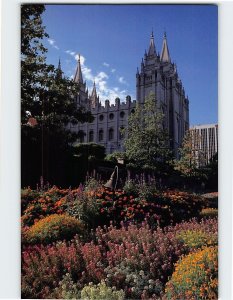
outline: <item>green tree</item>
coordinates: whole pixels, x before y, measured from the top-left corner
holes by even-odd
[[[22,167],[22,185],[34,185],[39,179],[41,175],[49,182],[64,185],[64,178],[68,179],[67,174],[72,163],[72,143],[77,139],[78,135],[70,129],[70,124],[76,125],[78,122],[93,121],[92,115],[83,108],[78,108],[76,102],[76,98],[79,88],[75,82],[63,76],[60,66],[56,68],[52,65],[46,64],[46,54],[47,50],[43,45],[43,39],[48,37],[42,22],[42,14],[45,10],[45,6],[36,4],[21,5],[21,115]]]
[[[151,93],[145,100],[144,106],[138,103],[136,107],[135,112],[130,115],[128,122],[128,130],[124,132],[127,137],[125,141],[126,156],[129,161],[128,165],[139,169],[143,171],[149,171],[158,174],[162,174],[167,170],[171,156],[171,152],[169,149],[169,139],[167,131],[164,127],[164,116],[154,94]]]
[[[184,138],[182,143],[182,147],[179,150],[180,158],[174,161],[174,168],[181,173],[182,176],[187,177],[192,177],[199,176],[200,174],[200,168],[204,163],[204,154],[200,148],[200,139],[197,133],[191,131],[187,131]]]

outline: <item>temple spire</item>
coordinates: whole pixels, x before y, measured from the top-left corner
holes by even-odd
[[[58,69],[61,70],[61,63],[60,58],[59,56]]]
[[[76,83],[82,83],[83,85],[83,81],[81,67],[80,59],[80,55],[79,53],[78,63],[75,75],[74,80]]]
[[[94,80],[93,87],[93,88],[91,96],[93,98],[97,98],[97,95],[95,82]]]
[[[99,103],[99,97],[97,95],[95,82],[94,80],[92,92],[90,98],[90,102],[91,108],[95,108],[98,107]]]
[[[150,39],[150,43],[148,53],[148,55],[155,55],[156,53],[155,45],[154,42],[154,38],[153,31],[152,31]]]
[[[62,72],[61,65],[60,56],[59,59],[57,70],[57,74],[56,77],[57,79],[61,79],[62,77]]]
[[[164,36],[163,41],[161,54],[160,58],[162,62],[171,62],[169,51],[167,42],[166,33],[167,32],[164,32]]]

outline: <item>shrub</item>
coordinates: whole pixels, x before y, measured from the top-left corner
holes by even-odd
[[[140,226],[131,224],[127,227],[118,228],[111,226],[105,229],[97,228],[96,235],[99,245],[106,245],[108,250],[106,253],[107,262],[108,266],[104,270],[110,286],[114,286],[118,289],[124,288],[127,298],[140,298],[143,293],[147,292],[149,298],[154,295],[160,296],[161,291],[168,278],[172,273],[173,269],[173,265],[178,259],[180,255],[186,251],[185,247],[176,238],[174,232],[169,232],[165,234],[161,228],[153,231],[149,228],[148,224],[144,223]]]
[[[190,249],[201,248],[205,246],[213,245],[217,244],[217,239],[216,237],[212,235],[208,235],[207,233],[202,230],[185,230],[187,231],[182,231],[177,234],[177,238],[181,241]]]
[[[38,199],[40,195],[40,192],[36,190],[32,190],[29,186],[29,188],[22,189],[21,192],[21,211],[23,212],[26,208],[29,203],[34,200]]]
[[[59,282],[66,273],[69,273],[73,280],[78,280],[81,276],[83,269],[83,261],[80,249],[80,244],[76,239],[71,243],[59,242],[53,245],[30,246],[22,250],[22,282],[21,286],[22,294],[22,298],[37,299],[45,298],[50,298],[55,288],[59,286]]]
[[[40,220],[32,226],[27,230],[25,231],[24,236],[25,242],[31,244],[41,243],[46,244],[54,242],[54,241],[66,239],[67,240],[71,239],[75,234],[84,234],[84,225],[78,220],[70,216],[66,215],[59,215],[55,214],[46,217]]]
[[[28,204],[25,210],[23,210],[23,214],[21,218],[22,224],[26,226],[30,226],[40,219],[52,214],[59,214],[64,213],[66,206],[66,198],[72,196],[72,194],[76,192],[76,190],[71,191],[69,190],[61,190],[54,186],[54,187],[46,191],[40,191],[37,197],[29,203]]]
[[[138,192],[139,198],[144,199],[148,201],[152,201],[156,199],[156,194],[157,190],[156,187],[155,182],[151,182],[150,184],[139,184],[138,187]]]
[[[169,231],[171,231],[175,233],[177,239],[184,244],[188,251],[190,251],[207,246],[211,246],[217,245],[218,241],[218,223],[216,218],[214,219],[202,219],[199,223],[197,219],[193,219],[188,222],[184,222],[180,223],[173,227],[171,226],[166,229]]]
[[[164,208],[164,206],[168,206],[168,210],[170,211],[170,218],[167,220],[163,220],[166,225],[172,224],[170,223],[175,224],[183,221],[184,220],[188,220],[194,217],[197,217],[203,206],[203,199],[199,195],[187,193],[188,192],[172,191],[167,191],[162,194],[161,200],[161,204]]]
[[[83,288],[81,292],[81,299],[86,300],[91,300],[98,299],[100,300],[105,299],[110,300],[108,299],[115,300],[123,300],[124,298],[124,292],[123,290],[117,291],[114,287],[110,287],[106,286],[105,282],[103,281],[102,280],[100,284],[94,285],[91,283]]]
[[[127,292],[127,299],[141,299],[142,295],[147,295],[148,298],[155,297],[161,294],[163,290],[163,285],[160,279],[155,280],[151,278],[155,277],[147,271],[135,269],[129,266],[126,262],[122,260],[122,262],[114,267],[109,266],[104,270],[107,278],[105,280],[108,285],[112,286],[116,286],[124,288]]]
[[[74,283],[74,282],[70,273],[66,273],[63,277],[61,281],[59,282],[59,286],[55,288],[54,292],[52,293],[52,297],[56,299],[81,299],[81,285],[77,283]]]
[[[202,197],[204,201],[205,207],[216,208],[218,208],[218,192],[212,192],[210,193],[202,194]]]
[[[214,208],[203,208],[201,212],[200,213],[200,217],[207,218],[214,218],[218,216],[218,209]]]
[[[96,199],[96,195],[101,187],[99,183],[94,179],[89,179],[84,187],[80,186],[78,191],[76,194],[76,196],[71,198],[72,199],[67,199],[67,207],[66,212],[70,215],[74,217],[82,220],[88,224],[93,228],[95,225],[96,219],[98,218],[99,212],[99,208]]]
[[[217,292],[218,288],[217,273],[218,273],[217,266],[217,247],[206,247],[206,248],[190,254],[184,257],[176,264],[174,273],[169,281],[166,285],[165,291],[168,299],[217,299]]]
[[[127,180],[125,183],[124,188],[123,186],[123,190],[126,194],[131,195],[137,195],[138,193],[138,187],[136,183],[132,180]]]

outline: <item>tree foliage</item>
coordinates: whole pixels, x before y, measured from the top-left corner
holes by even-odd
[[[74,81],[62,76],[61,68],[56,68],[52,65],[46,64],[46,54],[47,50],[43,44],[43,39],[49,37],[42,23],[42,15],[45,10],[45,6],[41,4],[26,4],[21,6],[21,124],[22,158],[22,185],[32,185],[38,182],[41,175],[48,181],[53,182],[57,184],[56,180],[63,184],[62,178],[65,178],[68,171],[68,166],[72,165],[72,144],[78,137],[77,133],[71,130],[70,125],[93,120],[92,114],[81,107],[78,108],[76,102],[76,96],[79,90],[79,86]]]
[[[179,150],[180,158],[179,160],[175,160],[174,166],[175,170],[179,171],[184,177],[192,177],[197,175],[200,173],[198,169],[204,164],[204,154],[200,148],[200,138],[195,132],[187,131],[184,138],[182,143],[182,147]]]
[[[151,93],[145,100],[144,106],[138,103],[136,107],[135,112],[130,115],[128,122],[128,129],[125,133],[127,137],[125,143],[126,155],[129,161],[129,165],[143,170],[161,172],[167,164],[170,159],[171,153],[169,149],[169,140],[167,132],[163,125],[164,120],[164,116],[156,99],[154,94]]]

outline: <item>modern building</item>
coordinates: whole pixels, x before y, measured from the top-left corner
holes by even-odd
[[[218,152],[218,124],[207,124],[205,125],[197,125],[190,128],[191,137],[192,141],[192,146],[197,166],[198,167],[204,166],[208,164],[213,156]]]
[[[172,63],[169,51],[166,34],[164,34],[161,55],[157,52],[154,41],[153,31],[150,38],[149,46],[142,59],[141,63],[140,72],[137,68],[136,77],[136,100],[132,101],[130,96],[127,96],[125,102],[121,102],[119,98],[115,98],[115,103],[110,105],[109,100],[105,100],[105,104],[102,105],[96,90],[95,81],[90,95],[83,79],[80,61],[79,58],[74,79],[80,86],[80,90],[77,96],[77,105],[85,107],[90,110],[94,117],[94,121],[91,123],[79,124],[71,129],[78,131],[80,137],[78,142],[94,142],[103,145],[106,149],[106,153],[111,153],[115,151],[124,151],[124,137],[121,132],[121,128],[127,128],[128,120],[129,115],[134,111],[137,103],[143,104],[146,98],[151,92],[155,95],[157,102],[160,106],[164,115],[164,124],[168,131],[170,138],[170,145],[176,156],[181,145],[185,133],[189,128],[189,101],[185,94],[184,88],[178,75],[176,65]]]

